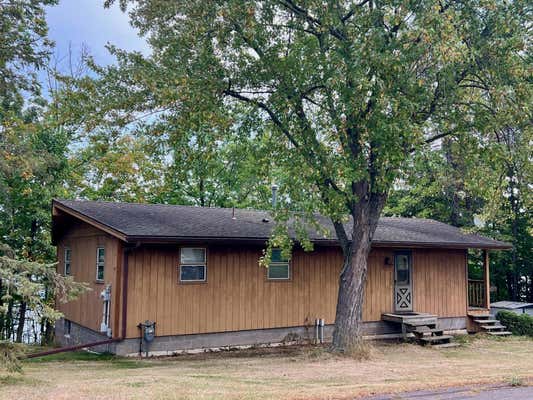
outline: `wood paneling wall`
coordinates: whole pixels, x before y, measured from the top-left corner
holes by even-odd
[[[248,247],[235,248],[208,247],[207,283],[183,284],[178,283],[178,269],[179,249],[175,247],[148,247],[137,249],[129,255],[128,315],[127,337],[138,337],[137,323],[147,319],[157,321],[157,335],[172,335],[297,326],[312,324],[316,318],[325,318],[327,325],[334,322],[337,297],[338,275],[342,261],[340,250],[333,248],[316,248],[313,254],[295,250],[291,264],[291,281],[267,281],[265,269],[257,266],[261,250]],[[466,315],[465,251],[443,250],[413,250],[413,258],[415,311],[429,312],[445,317]],[[363,316],[365,321],[379,321],[382,313],[393,311],[393,266],[384,264],[385,257],[393,258],[394,249],[375,248],[370,255]]]
[[[171,246],[143,246],[129,253],[127,337],[138,337],[137,323],[149,319],[157,322],[156,335],[172,335],[311,325],[316,318],[324,318],[327,325],[334,322],[337,297],[338,279],[342,258],[340,249],[318,247],[311,253],[295,250],[291,264],[291,281],[270,281],[266,279],[266,270],[258,265],[261,249],[256,247],[208,246],[207,283],[178,284],[179,246]],[[106,285],[95,282],[96,266],[96,247],[103,245],[106,249],[105,283],[112,284],[111,322],[114,337],[120,336],[122,246],[120,241],[97,229],[81,222],[72,225],[58,245],[58,271],[63,272],[64,247],[69,246],[72,251],[72,274],[77,281],[87,282],[92,289],[77,300],[58,306],[67,318],[98,332],[102,318],[102,302],[99,295]],[[414,311],[432,313],[442,317],[466,316],[467,306],[466,250],[413,249],[413,285]],[[365,321],[380,321],[382,312],[393,312],[393,265],[384,265],[387,256],[392,264],[394,249],[374,248],[370,255],[363,316]]]
[[[59,310],[70,320],[94,330],[99,331],[103,313],[103,303],[100,297],[100,292],[110,283],[112,288],[111,297],[111,306],[110,323],[113,328],[113,336],[115,337],[120,333],[116,331],[119,323],[114,321],[118,316],[116,311],[120,302],[120,287],[117,283],[117,276],[120,265],[120,244],[119,240],[87,224],[81,223],[73,223],[67,232],[60,241],[57,248],[58,263],[57,272],[64,274],[64,249],[68,246],[71,250],[71,274],[76,281],[88,283],[90,289],[75,300],[64,304],[58,304]],[[96,247],[105,247],[105,259],[104,282],[96,282]]]
[[[443,317],[465,316],[467,308],[467,283],[466,272],[467,252],[463,250],[456,250],[418,249],[413,252],[413,285],[414,311],[431,313]]]

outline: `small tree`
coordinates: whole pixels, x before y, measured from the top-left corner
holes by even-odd
[[[275,160],[282,199],[290,199],[290,207],[302,210],[310,219],[317,211],[331,220],[344,257],[339,279],[339,290],[332,349],[347,351],[360,337],[368,254],[379,217],[391,188],[401,170],[407,168],[413,152],[425,151],[427,144],[476,127],[489,87],[480,78],[491,65],[496,76],[515,70],[519,60],[528,49],[527,10],[525,3],[494,0],[454,1],[350,1],[280,0],[247,1],[241,0],[209,1],[119,0],[123,10],[131,3],[131,23],[147,36],[153,50],[149,57],[114,50],[120,65],[100,72],[117,84],[121,92],[140,95],[149,109],[172,110],[179,115],[183,132],[188,132],[200,119],[215,124],[225,115],[245,114],[254,121],[248,132],[250,137],[270,144],[265,148]],[[513,88],[507,87],[508,94],[512,96]]]
[[[21,299],[26,305],[43,323],[47,321],[54,321],[61,317],[61,313],[55,309],[55,301],[66,302],[74,299],[88,288],[84,283],[75,282],[72,277],[66,277],[56,273],[54,264],[45,264],[16,258],[12,250],[7,245],[0,245],[0,283],[2,287],[2,296],[0,300],[0,316],[4,316],[8,311],[7,303],[15,296]],[[17,370],[21,367],[16,361],[19,348],[8,341],[1,340],[0,345],[0,366],[4,366],[11,370]],[[53,297],[57,300],[50,302],[50,296],[44,296],[45,292]]]

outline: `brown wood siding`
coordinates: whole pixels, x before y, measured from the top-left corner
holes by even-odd
[[[339,271],[342,260],[340,250],[333,248],[318,248],[312,253],[296,251],[291,262],[291,281],[267,281],[265,270],[257,265],[261,250],[252,248],[209,247],[208,251],[207,282],[194,284],[178,284],[178,269],[179,249],[175,248],[155,247],[140,248],[129,255],[128,319],[127,337],[136,337],[138,333],[137,323],[147,319],[157,321],[157,335],[171,335],[296,326],[313,324],[316,318],[324,318],[327,324],[334,323]],[[445,317],[466,315],[465,250],[413,250],[413,270],[414,310],[433,313]],[[370,256],[363,317],[365,321],[379,321],[382,313],[393,311],[393,265],[385,265],[385,257],[393,258],[394,249],[377,248],[372,251]]]
[[[178,280],[179,246],[154,246],[135,249],[129,255],[127,337],[138,337],[137,323],[147,319],[157,321],[157,335],[173,335],[308,325],[313,325],[315,318],[324,318],[327,324],[334,323],[339,273],[342,260],[341,251],[336,248],[317,247],[313,253],[295,251],[291,264],[291,279],[287,281],[267,281],[265,269],[258,266],[261,249],[256,247],[236,246],[232,247],[210,246],[207,251],[207,283],[180,284]],[[106,249],[105,283],[112,284],[111,322],[114,338],[121,335],[122,244],[119,240],[82,222],[72,225],[60,241],[58,247],[58,269],[62,274],[65,245],[72,249],[72,274],[76,280],[89,283],[92,290],[72,302],[58,306],[68,319],[95,330],[99,331],[102,315],[102,302],[99,295],[106,285],[95,282],[96,266],[96,248],[102,244]],[[432,313],[442,317],[465,316],[467,311],[466,272],[466,250],[413,249],[413,285],[414,311]],[[379,321],[382,313],[393,311],[393,248],[373,248],[370,255],[363,316],[364,321]],[[385,266],[386,256],[391,262]]]
[[[117,329],[120,317],[117,313],[120,302],[120,289],[116,279],[121,258],[119,252],[120,245],[119,240],[85,223],[80,222],[72,225],[58,243],[58,264],[57,269],[59,273],[64,274],[64,249],[68,246],[71,250],[71,274],[76,281],[87,283],[91,289],[75,300],[64,304],[58,304],[59,310],[70,320],[94,330],[99,331],[102,320],[103,304],[99,293],[110,283],[112,288],[111,296],[110,323],[113,329],[113,336],[116,337],[119,333]],[[96,282],[96,249],[101,246],[105,248],[105,259],[104,282]]]
[[[465,316],[467,311],[467,284],[465,271],[467,254],[466,250],[417,249],[413,251],[413,287],[414,311],[431,313],[443,317],[452,317]]]

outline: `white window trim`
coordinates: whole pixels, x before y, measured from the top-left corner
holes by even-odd
[[[179,262],[179,283],[190,283],[207,282],[207,248],[203,247],[180,247]],[[200,267],[200,266],[204,268],[204,279],[184,280],[182,278],[182,266],[196,266]],[[190,262],[182,263],[182,249],[203,250],[204,254],[204,262],[200,263]]]
[[[71,270],[72,264],[72,252],[70,247],[65,247],[64,250],[64,264],[63,262],[64,268],[64,274],[65,276],[69,276],[72,275],[72,268]],[[70,252],[70,257],[68,261],[70,271],[67,275],[67,252]]]
[[[105,278],[105,247],[103,246],[98,246],[96,249],[96,281],[99,282],[104,282]],[[102,265],[104,272],[104,277],[101,279],[99,279],[98,274],[100,264]],[[101,249],[104,250],[104,259],[103,263],[100,263],[99,260],[99,252]]]
[[[286,261],[288,262],[271,262],[269,265],[267,272],[267,278],[268,280],[277,281],[287,281],[291,279],[291,265],[290,261]],[[287,271],[288,273],[286,279],[285,277],[281,278],[274,278],[270,277],[270,267],[273,266],[284,266],[287,265]]]

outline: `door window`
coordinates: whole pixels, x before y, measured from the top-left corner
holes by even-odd
[[[410,255],[407,253],[400,253],[395,255],[395,269],[396,277],[395,277],[397,285],[410,285]]]

